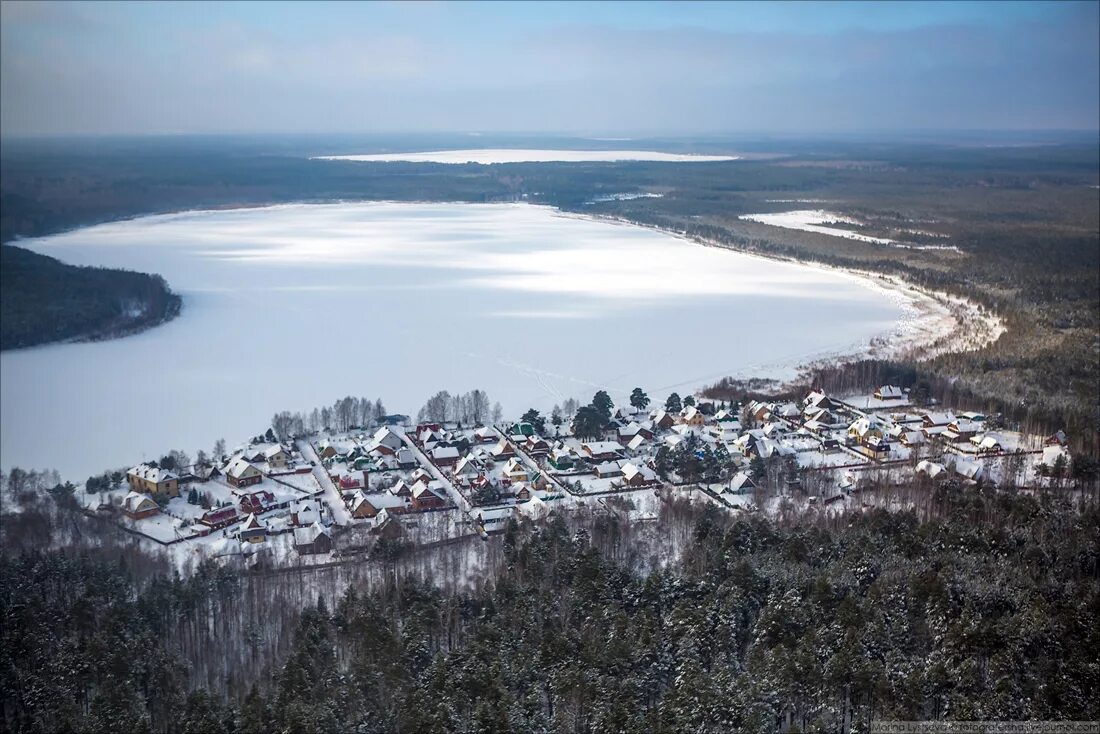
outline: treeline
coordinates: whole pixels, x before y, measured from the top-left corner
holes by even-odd
[[[760,517],[733,518],[711,507],[695,510],[694,530],[678,565],[640,573],[613,550],[630,543],[633,528],[610,513],[581,529],[558,515],[539,527],[511,525],[500,539],[502,562],[475,591],[454,594],[389,572],[373,590],[350,589],[337,603],[321,602],[299,615],[290,646],[271,669],[242,656],[222,682],[188,688],[188,670],[199,661],[173,630],[183,621],[202,630],[218,625],[215,600],[239,597],[233,575],[207,566],[189,580],[165,578],[139,586],[127,565],[82,555],[25,555],[0,559],[0,725],[5,731],[310,732],[700,732],[863,731],[871,720],[1090,720],[1099,717],[1098,682],[1100,590],[1100,519],[1094,506],[1077,511],[1048,494],[1040,498],[969,490],[949,483],[934,491],[935,518],[873,510],[814,524],[783,525]],[[222,645],[241,648],[241,630],[225,629]],[[259,634],[265,604],[252,608]]]
[[[503,409],[498,401],[490,407],[490,400],[487,393],[479,389],[475,389],[466,393],[453,395],[444,389],[431,396],[417,414],[417,422],[453,422],[463,425],[481,426],[488,422],[499,423],[503,418]]]
[[[159,324],[176,316],[181,306],[181,298],[172,292],[161,276],[114,269],[73,266],[19,247],[2,245],[0,252],[0,349],[11,349],[73,339],[100,339],[123,335]]]
[[[372,400],[365,397],[347,396],[337,400],[330,406],[320,406],[306,412],[293,412],[285,411],[277,413],[273,416],[267,436],[259,436],[256,440],[283,441],[324,430],[346,431],[358,428],[367,429],[385,422],[388,417],[385,406],[381,399]]]

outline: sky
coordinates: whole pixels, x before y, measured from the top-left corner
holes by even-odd
[[[663,135],[943,130],[1097,130],[1100,126],[1100,2],[684,3],[460,2],[296,3],[291,2],[65,3],[3,1],[0,5],[0,134],[6,136],[92,134],[487,132],[538,132],[595,135]]]

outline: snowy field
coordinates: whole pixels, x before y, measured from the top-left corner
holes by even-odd
[[[826,234],[874,244],[895,244],[895,240],[865,235],[850,229],[834,226],[838,224],[859,225],[858,220],[825,210],[797,210],[778,213],[741,215],[740,219],[782,228]]]
[[[863,226],[865,224],[854,218],[826,210],[816,209],[774,213],[741,215],[739,219],[782,228],[830,235],[878,245],[886,245],[903,249],[948,251],[962,253],[957,247],[950,245],[921,245],[902,242],[894,239],[866,235],[854,230],[835,225]],[[909,229],[903,231],[912,234],[945,238],[946,235]],[[774,202],[811,203],[818,200],[768,200]]]
[[[452,164],[465,164],[469,163],[484,164],[543,162],[613,162],[636,161],[671,162],[708,162],[737,160],[738,156],[677,154],[648,151],[624,150],[557,150],[535,149],[466,149],[420,152],[326,156],[318,156],[314,160],[335,160],[365,162],[418,162]]]
[[[162,215],[104,224],[20,244],[78,265],[102,265],[163,274],[184,300],[182,316],[163,326],[125,339],[11,351],[0,354],[0,465],[56,469],[78,482],[93,473],[158,457],[170,449],[208,450],[219,437],[234,443],[265,430],[276,410],[309,410],[349,394],[381,397],[391,411],[413,414],[437,390],[483,389],[512,416],[532,406],[543,411],[571,396],[586,400],[600,388],[622,403],[635,385],[657,396],[688,391],[727,375],[792,377],[799,365],[821,356],[856,353],[874,337],[892,338],[914,311],[908,297],[893,298],[869,279],[707,247],[650,229],[564,215],[546,207],[523,205],[357,203],[284,206]]]

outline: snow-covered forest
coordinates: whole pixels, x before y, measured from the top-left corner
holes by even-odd
[[[466,732],[859,731],[872,719],[1097,719],[1100,648],[1099,515],[1093,504],[1070,506],[1053,491],[1035,496],[967,488],[953,481],[940,485],[923,513],[874,510],[801,519],[727,514],[710,505],[670,501],[655,523],[636,524],[609,512],[557,513],[539,524],[524,520],[488,540],[469,539],[461,554],[383,543],[370,558],[338,566],[248,570],[206,564],[184,580],[162,559],[147,555],[120,528],[75,514],[45,493],[5,503],[4,546],[0,572],[0,730],[16,732]],[[65,553],[35,552],[62,541]]]

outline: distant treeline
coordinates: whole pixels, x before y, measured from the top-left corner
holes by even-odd
[[[162,277],[124,270],[73,266],[19,247],[4,244],[0,249],[0,349],[11,349],[73,339],[97,339],[123,335],[164,322],[179,314],[181,298],[171,291]]]

